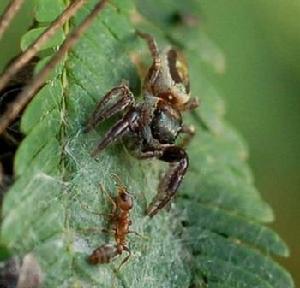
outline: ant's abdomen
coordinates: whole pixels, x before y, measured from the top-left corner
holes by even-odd
[[[89,263],[94,265],[96,264],[100,264],[109,263],[114,257],[118,255],[118,252],[115,246],[113,245],[108,244],[104,244],[104,245],[99,247],[92,252],[92,254],[88,257],[88,261]]]

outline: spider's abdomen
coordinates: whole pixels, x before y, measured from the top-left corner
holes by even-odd
[[[155,110],[151,125],[151,129],[153,137],[158,140],[161,144],[170,144],[174,143],[181,128],[182,124],[181,114],[177,111],[176,110],[171,108],[172,107],[161,107],[163,108],[158,108]]]

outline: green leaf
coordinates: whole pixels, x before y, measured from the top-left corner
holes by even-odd
[[[24,112],[21,121],[21,128],[26,137],[19,148],[15,160],[15,168],[17,179],[4,199],[1,244],[13,254],[33,253],[39,262],[45,276],[44,287],[112,287],[204,287],[293,287],[293,283],[288,273],[271,258],[271,254],[283,256],[288,256],[288,248],[276,233],[262,224],[273,219],[272,209],[262,199],[254,185],[252,174],[246,162],[248,152],[243,140],[231,126],[224,121],[224,103],[214,87],[205,79],[206,69],[222,70],[225,62],[222,53],[197,26],[192,28],[178,21],[180,15],[198,14],[200,8],[197,1],[155,1],[135,1],[139,10],[134,10],[134,2],[130,0],[115,0],[109,4],[55,71]],[[172,44],[180,47],[188,58],[193,96],[201,99],[201,108],[196,112],[186,116],[185,122],[193,124],[198,130],[188,150],[190,157],[190,169],[178,194],[176,202],[168,212],[166,208],[152,219],[145,217],[144,211],[156,192],[160,173],[167,167],[156,161],[142,161],[135,158],[122,142],[111,146],[95,159],[90,156],[91,151],[113,121],[109,121],[90,133],[84,134],[82,129],[98,101],[105,93],[124,79],[129,80],[130,86],[136,97],[140,96],[140,76],[130,58],[137,55],[145,57],[147,63],[151,62],[145,43],[136,36],[133,21],[138,28],[149,32],[158,38],[160,46]],[[108,218],[94,214],[109,213],[111,206],[107,196],[100,192],[99,184],[103,185],[109,194],[115,195],[116,189],[111,173],[118,174],[134,198],[134,208],[131,216],[133,229],[143,236],[128,235],[128,240],[132,256],[119,273],[115,269],[126,256],[122,255],[110,263],[94,266],[88,265],[86,258],[94,249],[106,243],[114,243],[113,236],[102,233],[108,224]],[[56,0],[52,10],[47,13],[48,0],[37,0],[35,8],[37,25],[23,37],[23,47],[29,45],[44,28],[44,22],[56,17],[62,9],[60,0]],[[90,1],[67,26],[71,29],[79,24],[92,8],[95,1]],[[48,42],[48,49],[61,43],[67,31],[62,29],[59,42]],[[48,55],[37,64],[37,71],[49,61]]]
[[[21,48],[23,51],[27,49],[33,41],[34,41],[45,31],[47,27],[38,27],[40,28],[35,28],[29,31],[24,35],[23,36],[21,40]],[[41,48],[41,50],[43,50],[57,46],[58,46],[63,42],[64,38],[64,33],[62,29],[58,29],[58,30],[54,35],[54,36],[49,39],[46,44],[44,44]]]
[[[44,0],[42,1],[36,0],[35,7],[35,19],[39,22],[50,22],[56,19],[59,14],[64,10],[64,1],[62,0],[55,0],[57,1],[49,0]]]

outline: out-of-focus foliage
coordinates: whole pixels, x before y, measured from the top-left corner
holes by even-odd
[[[0,71],[2,71],[5,66],[10,60],[13,57],[20,52],[20,38],[26,31],[32,23],[33,18],[32,16],[33,2],[34,1],[30,0],[25,2],[26,3],[13,21],[6,33],[4,35],[1,41],[0,50]],[[2,13],[10,1],[11,0],[0,0],[0,13]]]
[[[291,0],[281,1],[248,0],[244,1],[234,0],[229,2],[204,0],[201,3],[203,28],[218,45],[223,49],[226,56],[226,72],[221,76],[211,75],[214,83],[224,94],[227,103],[228,117],[241,131],[247,140],[250,148],[250,164],[254,169],[256,182],[260,190],[275,210],[276,220],[273,225],[288,243],[291,249],[291,257],[280,261],[292,272],[298,288],[300,284],[300,276],[299,272],[300,262],[300,228],[299,224],[300,212],[299,206],[300,196],[300,151],[299,147],[300,139],[300,48],[300,39],[299,35],[300,27],[300,2]]]

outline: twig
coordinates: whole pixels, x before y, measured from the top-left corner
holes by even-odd
[[[89,15],[84,19],[80,25],[73,30],[68,38],[64,41],[62,45],[57,52],[51,59],[48,63],[35,77],[24,89],[19,95],[14,103],[8,106],[8,108],[0,119],[0,135],[8,126],[18,115],[21,111],[32,98],[37,91],[43,84],[52,70],[62,59],[65,55],[76,42],[80,37],[92,23],[92,22],[97,16],[104,7],[108,0],[100,0],[95,6]]]
[[[7,7],[5,11],[0,18],[0,40],[7,29],[9,26],[9,25],[21,7],[24,1],[25,0],[13,0],[15,1],[11,1],[11,2]]]
[[[41,47],[47,40],[53,36],[55,32],[79,10],[87,0],[76,0],[69,5],[60,16],[57,17],[45,31],[45,32],[38,37],[22,54],[13,61],[0,77],[0,92],[4,88],[11,78],[25,65],[35,56]]]

